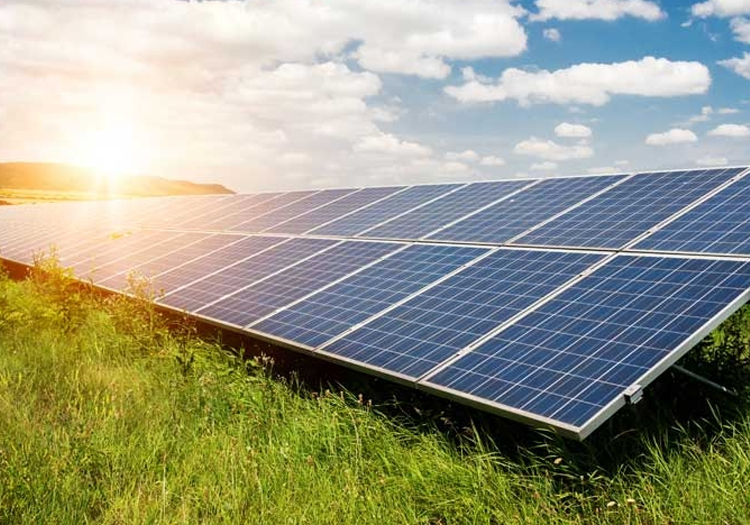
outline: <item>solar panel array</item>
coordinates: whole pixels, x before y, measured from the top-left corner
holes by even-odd
[[[471,183],[297,191],[242,195],[196,196],[0,207],[0,257],[27,265],[53,246],[61,264],[98,286],[127,294],[134,275],[150,278],[160,305],[227,327],[532,424],[549,426],[582,440],[750,297],[750,169],[729,168]]]

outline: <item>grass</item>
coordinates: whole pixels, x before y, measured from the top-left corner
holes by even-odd
[[[597,434],[583,446],[567,442],[543,432],[527,432],[522,439],[490,430],[506,426],[505,420],[492,418],[456,433],[442,430],[438,421],[393,415],[402,412],[391,404],[370,406],[366,400],[329,385],[314,388],[290,378],[274,377],[260,362],[241,360],[215,343],[198,338],[189,327],[171,327],[149,304],[102,296],[74,286],[58,271],[36,271],[20,282],[0,275],[0,523],[355,523],[359,524],[554,523],[750,523],[750,413],[742,403],[704,403],[705,411],[684,418],[667,407],[643,422],[644,414],[620,416],[614,430]],[[700,350],[705,366],[727,367],[716,349],[732,343],[746,359],[746,312],[713,336]],[[653,388],[678,392],[679,381]]]

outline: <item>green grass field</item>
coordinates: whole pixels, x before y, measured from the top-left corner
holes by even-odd
[[[172,330],[151,306],[119,298],[106,298],[72,286],[58,273],[35,272],[23,282],[0,276],[0,523],[263,523],[390,524],[689,523],[750,524],[750,412],[742,401],[729,402],[676,380],[652,387],[661,396],[683,392],[687,399],[668,404],[692,409],[688,416],[670,408],[619,417],[614,430],[602,430],[581,446],[543,432],[526,432],[521,439],[486,429],[507,425],[501,418],[490,418],[472,431],[449,432],[429,418],[396,417],[399,407],[370,404],[333,386],[316,388],[273,376],[255,362],[240,360],[214,343],[199,340],[190,329]],[[736,387],[743,386],[742,367],[747,366],[747,310],[705,344],[692,364],[729,373]]]

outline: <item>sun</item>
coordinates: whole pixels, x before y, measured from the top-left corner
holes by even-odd
[[[142,173],[144,169],[144,155],[138,146],[137,141],[133,127],[127,123],[112,123],[97,130],[88,142],[87,147],[88,152],[83,164],[93,170],[98,177],[112,180],[116,180],[128,175],[133,175]]]

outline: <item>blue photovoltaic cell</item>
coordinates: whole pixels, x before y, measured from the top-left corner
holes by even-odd
[[[76,276],[85,278],[92,277],[101,277],[97,270],[95,276],[91,272],[97,268],[111,264],[121,259],[132,257],[166,241],[176,238],[182,237],[185,233],[160,231],[136,231],[134,233],[114,238],[100,247],[93,246],[87,250],[83,250],[68,257],[61,257],[60,262],[61,266],[71,268]]]
[[[175,235],[173,231],[173,236],[165,238],[158,242],[153,242],[139,250],[132,251],[128,253],[122,254],[114,260],[110,260],[106,262],[98,260],[93,273],[93,279],[96,284],[102,284],[104,280],[121,273],[126,273],[133,269],[140,264],[166,255],[172,252],[183,248],[188,245],[206,238],[208,235],[204,233],[194,232],[182,233]]]
[[[578,177],[551,179],[546,180],[428,237],[430,239],[467,242],[504,243],[533,227],[583,200],[623,179],[624,175],[612,176]]]
[[[225,212],[211,215],[203,221],[208,229],[215,230],[231,230],[238,225],[244,223],[291,204],[304,199],[317,192],[313,190],[307,191],[295,191],[291,192],[270,194],[270,198],[254,204],[250,206],[237,206]]]
[[[460,184],[415,186],[395,194],[380,202],[328,224],[323,225],[307,233],[323,235],[352,236],[411,209],[461,186]]]
[[[399,248],[400,244],[392,243],[346,241],[326,251],[278,274],[272,279],[257,283],[252,286],[198,311],[202,315],[227,323],[239,326],[244,326],[335,281]]]
[[[145,262],[131,267],[126,271],[96,282],[97,284],[106,286],[115,289],[121,289],[127,287],[129,275],[134,275],[145,278],[150,278],[208,254],[222,248],[238,239],[237,236],[216,234],[203,237],[189,244],[185,244],[177,249],[159,257],[152,258],[148,252],[143,256],[137,258]]]
[[[208,230],[215,229],[211,225],[215,222],[240,211],[252,209],[264,202],[269,200],[273,196],[256,195],[234,195],[229,198],[224,200],[219,204],[210,208],[203,212],[196,210],[181,220],[176,220],[179,228]],[[260,214],[269,211],[265,209]]]
[[[211,275],[190,285],[168,294],[159,302],[179,309],[193,312],[225,297],[235,293],[260,279],[267,277],[316,253],[335,244],[339,241],[316,239],[300,239],[289,240]],[[276,238],[277,243],[282,238]]]
[[[218,196],[172,197],[157,199],[151,198],[143,199],[126,206],[126,224],[136,224],[146,227],[159,227],[182,228],[196,218],[221,213],[224,208],[252,197],[248,195],[224,195]]]
[[[402,189],[404,187],[378,187],[359,190],[343,198],[265,230],[269,232],[280,232],[296,234],[300,234],[332,221],[344,215],[358,210]]]
[[[155,289],[167,294],[201,279],[213,273],[228,267],[242,260],[257,254],[264,250],[287,240],[286,238],[270,237],[251,237],[242,237],[234,243],[179,267],[172,269],[156,276],[153,280]]]
[[[294,202],[283,207],[256,217],[248,221],[236,225],[231,228],[234,231],[260,232],[307,212],[338,199],[350,193],[355,190],[349,189],[335,190],[325,190],[317,192],[303,199]]]
[[[156,201],[157,207],[146,203],[138,203],[132,207],[128,207],[128,220],[136,219],[139,226],[159,228],[166,226],[174,228],[185,228],[186,224],[191,224],[196,218],[214,216],[221,213],[225,207],[229,207],[250,197],[246,195],[226,195],[219,197],[197,202],[183,202],[182,206],[172,205],[167,205],[163,199],[150,199]]]
[[[750,286],[750,263],[725,260],[709,260],[621,255],[498,334],[429,379],[430,383],[492,402],[577,427],[585,425],[603,408],[617,398],[730,304],[744,294]]]
[[[601,259],[602,255],[594,254],[501,249],[403,304],[341,338],[323,347],[325,352],[416,379],[479,338],[550,293]]]
[[[743,169],[726,168],[721,169],[639,174],[515,241],[520,244],[550,246],[591,247],[619,249],[657,224],[730,179]]]
[[[219,231],[225,231],[230,230],[237,225],[267,213],[271,210],[289,204],[285,202],[289,194],[281,193],[269,193],[260,195],[261,199],[248,206],[240,207],[230,210],[218,217],[206,222],[205,227],[210,230]]]
[[[665,251],[678,251],[704,253],[743,254],[750,254],[750,176],[745,176],[677,219],[647,237],[635,245],[634,249]]]
[[[405,239],[419,239],[441,227],[501,198],[505,197],[529,184],[531,181],[503,181],[499,182],[479,183],[471,184],[412,211],[377,227],[360,234],[367,237]]]
[[[472,260],[486,251],[482,249],[441,245],[414,245],[391,256],[319,293],[252,326],[253,329],[313,347],[320,345],[366,319],[414,293]]]

